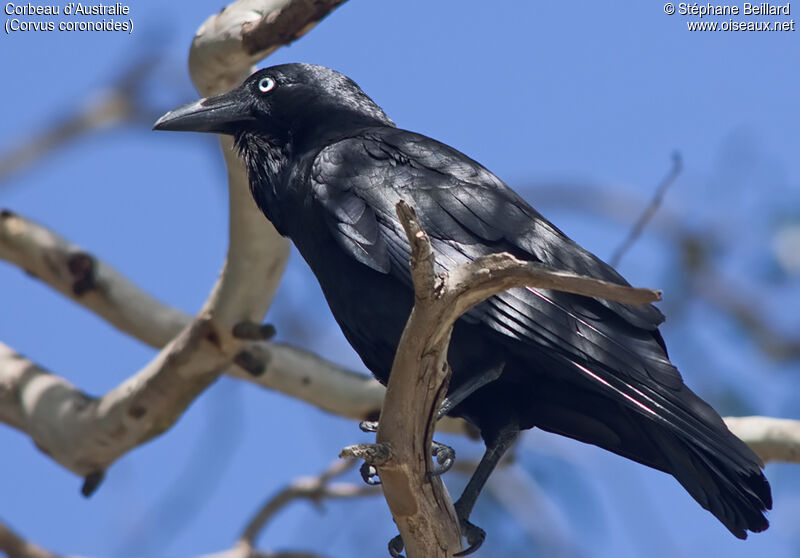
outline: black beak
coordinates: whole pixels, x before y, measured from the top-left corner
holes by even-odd
[[[232,134],[240,124],[254,119],[247,102],[241,98],[240,90],[235,90],[218,96],[203,99],[180,107],[163,115],[153,126],[153,130],[207,132],[211,133]]]

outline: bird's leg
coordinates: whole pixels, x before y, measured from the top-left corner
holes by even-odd
[[[506,362],[502,362],[487,370],[484,374],[471,378],[467,382],[460,385],[444,399],[437,413],[437,421],[446,416],[449,412],[477,390],[499,378],[503,371]],[[435,461],[429,474],[438,476],[448,471],[453,465],[455,458],[455,451],[450,446],[432,441],[431,454]],[[375,468],[365,463],[361,469],[362,478],[368,485],[380,484]],[[378,426],[378,421],[363,421],[358,425],[363,432],[377,432]]]
[[[469,518],[475,503],[487,480],[501,458],[516,439],[519,433],[518,425],[513,425],[501,430],[491,441],[487,441],[487,449],[459,499],[455,502],[454,506],[459,520],[462,534],[466,539],[469,546],[453,556],[465,556],[477,550],[485,539],[485,531],[479,527],[469,522]]]
[[[505,363],[504,361],[487,370],[482,374],[472,377],[466,382],[460,385],[451,392],[443,401],[439,409],[437,416],[437,421],[442,419],[445,416],[454,408],[479,389],[499,378],[503,371]]]
[[[444,399],[437,414],[437,421],[442,419],[454,408],[477,390],[499,378],[505,366],[505,361],[487,370],[484,374],[471,378],[465,383],[460,385]],[[433,441],[432,446],[432,455],[436,460],[429,474],[438,476],[448,471],[454,463],[455,455],[453,448]]]
[[[461,533],[468,543],[468,548],[452,555],[456,557],[466,556],[476,551],[484,542],[486,535],[484,530],[469,521],[469,517],[479,495],[490,475],[504,454],[516,439],[519,433],[519,428],[514,424],[501,431],[487,443],[487,449],[459,499],[454,504],[456,514],[459,520]],[[394,558],[402,558],[402,553],[404,546],[401,536],[399,535],[390,540],[388,547],[390,555]]]

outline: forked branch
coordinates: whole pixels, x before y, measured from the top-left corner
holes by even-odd
[[[435,257],[428,238],[419,223],[412,208],[401,201],[396,209],[411,244],[411,273],[415,291],[415,303],[397,349],[375,441],[388,457],[372,464],[378,469],[387,502],[400,532],[409,557],[448,557],[461,550],[459,526],[451,500],[440,478],[431,474],[430,450],[438,408],[447,391],[450,373],[446,358],[452,328],[456,320],[473,306],[509,288],[524,287],[554,289],[631,304],[654,302],[660,298],[657,291],[628,287],[550,269],[542,265],[521,261],[508,254],[499,254],[477,259],[442,276],[435,275]],[[351,447],[350,454],[367,449]]]

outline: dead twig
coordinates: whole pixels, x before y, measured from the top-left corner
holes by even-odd
[[[652,302],[659,299],[659,293],[648,289],[636,289],[550,269],[545,266],[521,261],[508,254],[498,254],[484,257],[449,271],[444,277],[435,275],[435,257],[428,238],[419,223],[412,208],[401,201],[397,206],[397,214],[406,232],[411,249],[411,273],[415,294],[415,303],[399,343],[389,380],[376,438],[377,447],[388,451],[388,457],[372,464],[378,469],[387,502],[400,532],[409,557],[448,557],[461,549],[459,525],[449,496],[439,477],[431,475],[430,449],[437,411],[446,393],[450,374],[446,356],[453,325],[458,318],[476,304],[509,288],[524,287],[555,289],[632,304]]]
[[[670,170],[657,187],[649,204],[641,214],[624,240],[615,250],[609,260],[611,266],[616,267],[625,253],[636,241],[639,237],[649,221],[659,208],[665,194],[669,188],[675,181],[679,175],[682,169],[682,159],[679,152],[675,152],[672,157],[672,166]]]

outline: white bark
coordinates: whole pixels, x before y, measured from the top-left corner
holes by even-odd
[[[344,0],[240,0],[225,7],[222,11],[209,17],[197,31],[189,56],[189,71],[198,90],[206,96],[227,91],[240,83],[252,66],[282,46],[290,43],[304,35]]]
[[[120,330],[156,348],[162,348],[191,322],[190,316],[151,297],[111,267],[87,251],[71,243],[49,230],[19,215],[5,211],[0,214],[0,258],[19,267],[84,307],[92,311]],[[308,402],[332,413],[360,420],[378,414],[385,389],[373,378],[337,365],[306,351],[285,344],[261,341],[243,343],[243,348],[266,362],[266,372],[257,377],[237,366],[231,366],[225,371],[233,376]]]
[[[761,459],[764,463],[775,462],[787,462],[800,464],[800,420],[781,419],[761,416],[749,416],[747,417],[724,417],[726,424],[733,433],[748,445]]]
[[[118,329],[153,347],[162,348],[184,328],[188,325],[191,319],[189,315],[161,303],[136,286],[115,270],[80,247],[76,246],[49,230],[17,214],[5,210],[0,213],[0,258],[19,267],[67,297],[97,314]]]
[[[261,322],[278,287],[288,256],[288,244],[260,213],[252,199],[244,166],[233,151],[231,139],[225,137],[221,142],[228,169],[230,206],[228,255],[219,278],[197,318],[190,320],[154,300],[108,269],[95,269],[97,261],[65,243],[54,247],[52,235],[36,243],[24,221],[5,211],[0,216],[3,226],[3,256],[11,260],[37,252],[32,264],[22,266],[35,274],[37,269],[43,278],[74,298],[88,297],[90,307],[106,310],[108,318],[123,328],[135,329],[152,344],[164,347],[151,363],[101,398],[91,398],[61,378],[48,373],[3,345],[0,349],[0,418],[27,432],[44,452],[72,471],[88,477],[83,491],[93,491],[106,468],[120,455],[170,427],[191,401],[243,352],[246,342],[233,336],[233,327],[242,322]],[[239,0],[211,18],[199,29],[190,53],[190,70],[197,89],[207,95],[224,91],[250,73],[253,61],[303,34],[341,1],[329,2],[294,0],[271,1]],[[160,327],[147,332],[140,329],[152,311]],[[118,290],[98,287],[107,277]],[[68,254],[53,267],[54,256]],[[36,252],[41,245],[50,248]]]
[[[196,396],[217,378],[230,359],[215,345],[207,340],[214,327],[209,319],[196,319],[148,365],[100,398],[95,398],[82,392],[64,379],[48,372],[0,343],[0,420],[27,433],[42,451],[66,468],[86,478],[84,493],[91,493],[100,481],[103,473],[115,460],[126,452],[169,428]]]

